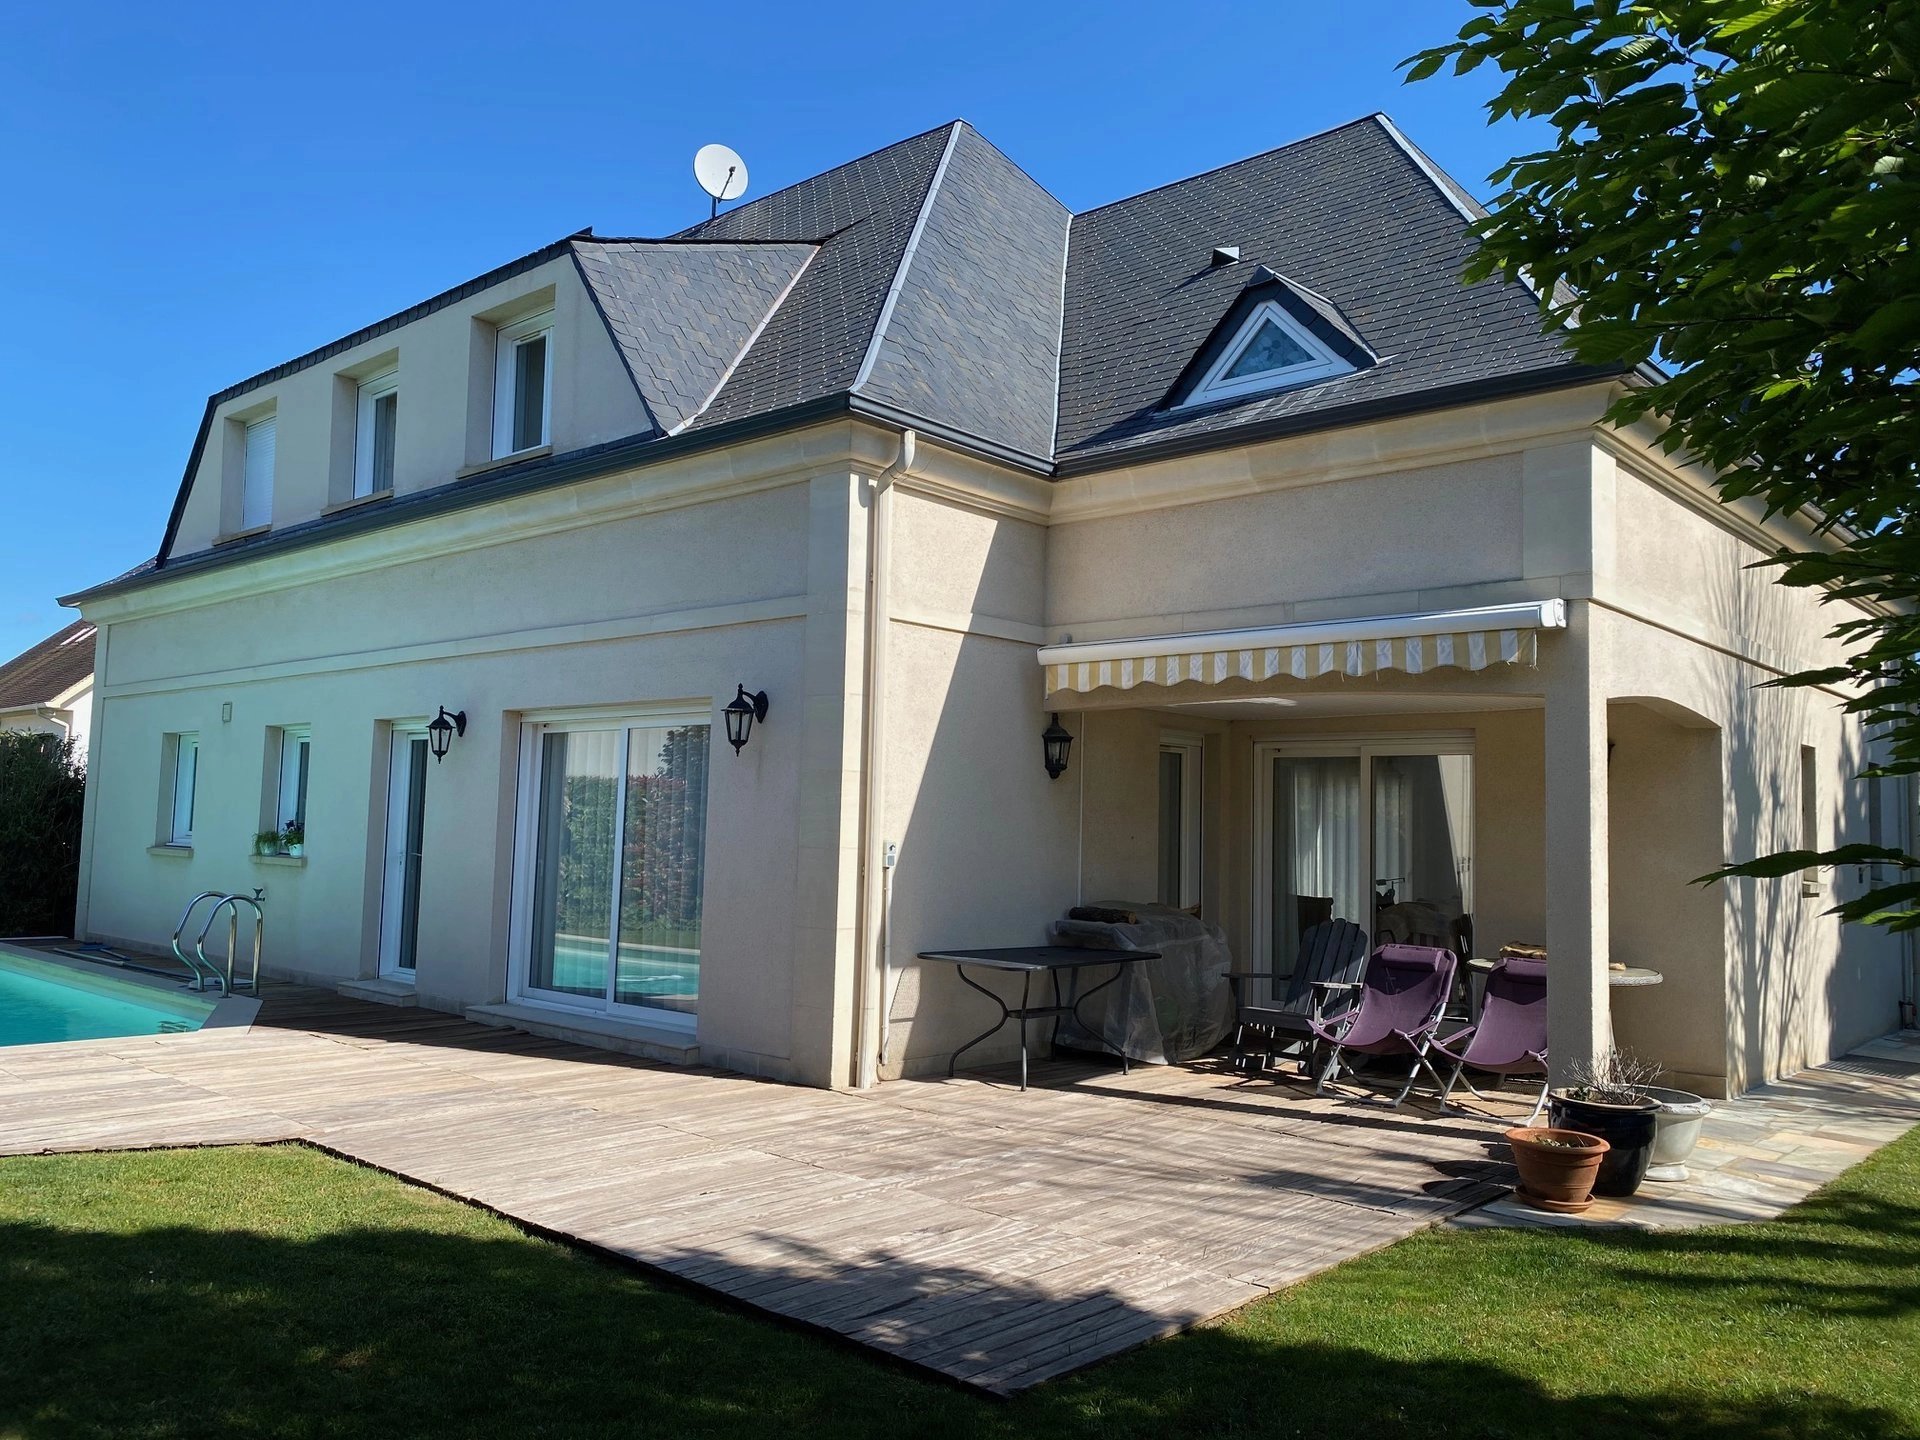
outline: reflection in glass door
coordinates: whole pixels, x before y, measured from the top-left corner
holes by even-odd
[[[389,784],[380,939],[380,973],[387,978],[413,980],[416,971],[420,898],[424,842],[424,811],[428,741],[424,731],[396,729],[392,734],[389,764]]]
[[[1472,757],[1464,754],[1381,755],[1371,757],[1372,823],[1371,840],[1375,942],[1441,946],[1471,954],[1472,873]]]
[[[704,843],[710,728],[706,723],[582,727],[532,726],[534,775],[530,789],[531,883],[527,902],[524,988],[536,998],[594,1009],[677,1018],[690,1025],[698,1006],[704,879]]]
[[[1472,954],[1473,760],[1467,739],[1402,739],[1373,742],[1302,742],[1261,746],[1264,778],[1260,938],[1275,975],[1289,975],[1317,927],[1344,920],[1366,931],[1369,947],[1387,943],[1430,944]]]
[[[1274,975],[1291,974],[1305,935],[1335,919],[1368,928],[1363,906],[1361,763],[1357,756],[1296,756],[1281,754],[1271,760],[1271,911],[1270,960]]]

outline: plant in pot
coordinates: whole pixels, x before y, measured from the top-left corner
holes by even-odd
[[[1596,1136],[1559,1128],[1524,1126],[1505,1131],[1520,1176],[1519,1199],[1535,1208],[1560,1213],[1579,1213],[1593,1204],[1595,1178],[1610,1149],[1606,1141]]]
[[[275,855],[281,853],[282,843],[281,832],[276,829],[257,832],[254,838],[255,853],[262,856]]]
[[[304,826],[299,821],[288,824],[280,834],[288,856],[299,857],[304,854]]]
[[[1595,1195],[1622,1198],[1636,1193],[1651,1161],[1660,1103],[1646,1092],[1658,1068],[1615,1048],[1574,1069],[1569,1084],[1551,1092],[1549,1108],[1550,1126],[1597,1136],[1609,1144],[1594,1181]]]

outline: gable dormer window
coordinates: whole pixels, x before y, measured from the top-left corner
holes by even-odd
[[[250,530],[267,526],[271,520],[277,432],[276,415],[269,415],[245,425],[243,433],[243,453],[240,514],[240,530]]]
[[[1235,334],[1176,409],[1282,389],[1347,373],[1355,368],[1275,301],[1267,300],[1253,309]]]
[[[500,328],[497,335],[493,454],[497,459],[548,444],[551,382],[551,359],[552,311],[547,311]]]
[[[353,488],[354,499],[392,491],[394,482],[394,453],[397,428],[399,375],[396,369],[360,382],[357,390]]]

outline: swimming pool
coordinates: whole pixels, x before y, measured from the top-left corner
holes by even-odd
[[[0,945],[0,1047],[74,1040],[154,1035],[199,1030],[214,1010],[213,1000],[145,985],[93,970],[46,959]]]

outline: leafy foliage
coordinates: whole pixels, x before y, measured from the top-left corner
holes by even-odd
[[[85,783],[85,773],[71,737],[0,732],[0,935],[68,934],[74,918]]]
[[[1618,424],[1654,417],[1669,453],[1686,452],[1719,472],[1722,500],[1758,499],[1769,514],[1805,514],[1834,547],[1773,556],[1780,584],[1822,590],[1828,602],[1858,602],[1832,632],[1846,648],[1846,662],[1773,683],[1837,688],[1883,742],[1871,776],[1920,774],[1920,546],[1909,524],[1920,505],[1920,257],[1913,245],[1920,209],[1920,6],[1876,0],[1472,0],[1478,11],[1453,41],[1410,58],[1409,80],[1491,64],[1507,78],[1488,108],[1494,117],[1546,117],[1558,136],[1554,148],[1517,157],[1492,177],[1505,187],[1483,222],[1470,280],[1497,273],[1534,285],[1547,323],[1562,326],[1582,360],[1648,368],[1608,414]],[[1820,865],[1876,861],[1913,876],[1920,861],[1895,849],[1854,847],[1765,858],[1718,872],[1762,877]],[[1920,928],[1920,887],[1901,882],[1837,908],[1849,919]]]

